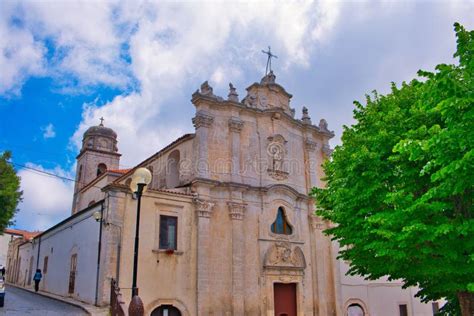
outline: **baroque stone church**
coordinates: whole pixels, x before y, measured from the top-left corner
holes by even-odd
[[[331,224],[314,215],[314,202],[308,195],[312,187],[323,187],[321,163],[331,155],[329,141],[334,135],[324,118],[314,125],[305,107],[298,118],[290,104],[291,95],[277,81],[272,71],[250,86],[241,101],[235,87],[230,83],[227,98],[216,96],[207,81],[191,97],[197,112],[192,120],[196,132],[182,136],[132,169],[120,171],[116,132],[102,124],[89,128],[84,135],[82,148],[77,158],[76,184],[71,217],[42,234],[42,246],[33,262],[56,261],[58,266],[62,263],[69,278],[68,296],[104,306],[110,301],[110,279],[117,280],[125,301],[129,302],[132,281],[133,251],[137,200],[128,187],[135,169],[141,167],[149,168],[153,177],[141,201],[140,240],[138,274],[139,294],[144,303],[146,315],[411,315],[433,315],[431,304],[423,304],[413,297],[412,289],[403,290],[400,282],[389,282],[385,279],[372,281],[346,276],[348,265],[336,259],[338,248],[322,231]],[[53,248],[45,244],[55,238],[65,240],[61,227],[84,225],[89,222],[91,234],[84,234],[84,228],[76,227],[80,234],[64,253],[65,258],[54,258]],[[97,280],[88,288],[95,289],[95,297],[86,293],[88,286],[79,286],[88,276],[80,272],[97,259]],[[54,288],[54,270],[45,274],[44,291],[65,292],[67,286]],[[71,272],[74,268],[74,284],[71,292]],[[92,217],[99,221],[99,226],[93,223]],[[94,245],[99,237],[99,249]],[[84,244],[89,235],[92,241]]]

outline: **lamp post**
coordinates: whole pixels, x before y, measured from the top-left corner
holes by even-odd
[[[146,191],[146,187],[151,181],[152,177],[151,173],[148,169],[144,168],[138,168],[134,173],[130,184],[130,188],[132,192],[136,193],[137,199],[137,206],[136,225],[135,236],[133,269],[132,288],[132,298],[128,310],[130,316],[144,316],[144,307],[142,301],[138,295],[137,280],[138,257],[139,241],[139,234],[140,214],[141,200],[142,194]]]

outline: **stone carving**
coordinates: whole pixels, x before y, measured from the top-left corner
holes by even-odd
[[[311,119],[309,116],[308,111],[308,109],[304,106],[303,105],[302,114],[303,114],[302,117],[302,122],[305,124],[310,125],[312,124]]]
[[[317,142],[314,141],[310,139],[306,139],[305,142],[305,146],[308,151],[314,151],[317,147]]]
[[[261,109],[265,109],[269,107],[268,100],[266,96],[265,95],[261,95],[258,101],[258,105],[259,104]]]
[[[287,153],[286,146],[287,141],[280,135],[276,135],[268,138],[269,142],[267,148],[267,152],[270,159],[269,163],[268,174],[273,178],[277,180],[284,180],[288,178],[288,173],[284,169],[284,165],[285,157]]]
[[[212,213],[212,209],[214,205],[211,201],[200,199],[196,197],[193,200],[198,217],[203,217],[210,218]]]
[[[276,77],[272,70],[269,73],[262,78],[260,83],[263,84],[274,84],[275,82]]]
[[[192,120],[192,122],[194,126],[196,129],[202,126],[205,127],[210,127],[212,124],[214,120],[214,119],[212,116],[201,111],[200,111],[198,112],[197,112],[195,117]]]
[[[295,116],[295,108],[290,108],[290,112],[292,117],[294,118]]]
[[[328,144],[324,144],[321,149],[323,154],[327,157],[330,157],[331,156],[333,151]]]
[[[201,90],[200,92],[202,95],[214,97],[215,95],[213,93],[213,89],[208,83],[208,81],[205,81],[205,82],[201,84]]]
[[[329,132],[328,128],[328,124],[326,120],[325,119],[321,119],[319,123],[319,128],[320,130],[325,132]]]
[[[255,93],[250,93],[244,98],[242,102],[247,106],[252,108],[256,108],[257,106],[257,97]]]
[[[228,122],[229,124],[229,129],[234,132],[239,132],[242,130],[244,123],[240,118],[236,117],[231,117]]]
[[[270,247],[267,252],[265,256],[264,265],[266,267],[278,267],[282,268],[286,267],[291,268],[304,269],[306,266],[304,255],[301,249],[297,247],[292,248],[291,244],[288,242],[277,242]]]
[[[232,202],[228,202],[229,212],[231,219],[236,220],[243,220],[244,214],[246,210],[246,204],[244,203]]]
[[[231,82],[230,84],[229,82],[229,89],[228,100],[230,101],[239,102],[238,97],[238,93],[237,95],[236,89]]]
[[[309,215],[311,216],[308,216],[310,222],[313,229],[314,230],[322,230],[326,228],[325,226],[325,222],[321,221],[322,220],[318,217],[313,215]]]

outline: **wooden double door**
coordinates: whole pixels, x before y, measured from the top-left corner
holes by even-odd
[[[297,302],[296,283],[287,283],[289,284],[281,283],[274,283],[274,304],[275,316],[297,316]]]

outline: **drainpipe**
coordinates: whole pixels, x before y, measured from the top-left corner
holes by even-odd
[[[101,244],[102,234],[103,218],[104,204],[102,201],[101,205],[99,225],[100,225],[99,230],[99,240],[98,247],[97,266],[96,281],[95,300],[95,304],[97,307],[98,303],[98,299],[99,279],[100,268],[101,250]]]

